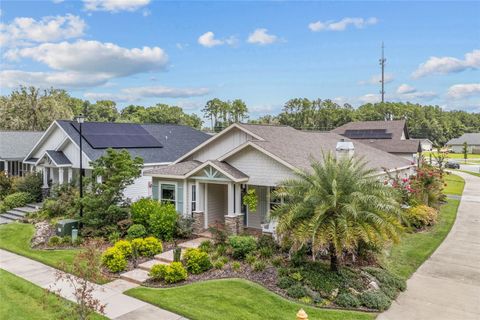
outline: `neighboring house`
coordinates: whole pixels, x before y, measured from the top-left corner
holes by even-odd
[[[460,137],[452,139],[445,144],[455,153],[463,153],[463,146],[465,142],[467,143],[467,147],[468,153],[475,153],[480,154],[480,133],[465,133]]]
[[[144,164],[141,177],[135,180],[134,184],[127,187],[124,194],[126,198],[133,200],[151,195],[151,177],[143,176],[143,170],[168,165],[182,155],[191,150],[209,138],[210,136],[202,132],[186,126],[175,125],[85,122],[82,126],[83,167],[87,176],[91,175],[91,169],[90,162],[97,159],[103,155],[107,148],[125,149],[134,157],[138,156],[143,158]],[[79,140],[80,142],[79,125],[74,121],[58,120],[53,122],[36,144],[25,157],[24,163],[37,166],[37,170],[43,172],[44,189],[48,189],[52,184],[60,184],[71,181],[79,176],[80,157]]]
[[[287,126],[252,125],[248,124],[233,124],[175,161],[172,165],[147,171],[145,175],[153,176],[153,198],[161,201],[174,203],[177,210],[185,216],[194,216],[196,233],[214,225],[223,223],[230,232],[237,233],[243,228],[262,229],[267,232],[274,232],[275,223],[268,220],[270,209],[278,203],[270,195],[277,185],[285,179],[294,177],[293,171],[299,169],[311,170],[311,159],[321,160],[324,153],[335,152],[337,156],[353,156],[364,157],[370,167],[378,171],[378,175],[385,175],[384,168],[405,177],[413,172],[414,166],[407,160],[377,149],[360,142],[347,139],[335,133],[300,131]],[[242,202],[242,198],[249,188],[254,188],[259,202],[255,211],[249,212]]]
[[[0,172],[3,171],[8,175],[17,176],[22,176],[27,172],[33,170],[33,165],[21,163],[22,161],[43,134],[43,132],[25,131],[0,131]]]
[[[424,138],[413,138],[410,140],[416,140],[420,142],[420,147],[422,151],[432,151],[433,149],[433,142],[428,139]]]
[[[417,158],[417,153],[422,151],[418,140],[410,139],[409,136],[405,120],[396,120],[392,121],[357,121],[348,123],[331,131],[333,132],[354,140],[360,141],[373,147],[404,158],[414,162]]]

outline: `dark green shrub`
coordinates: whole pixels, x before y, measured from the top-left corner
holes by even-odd
[[[72,237],[70,236],[64,236],[62,239],[62,244],[67,245],[72,245]]]
[[[232,254],[234,258],[240,259],[244,259],[246,255],[252,252],[256,249],[256,241],[254,237],[250,236],[230,236],[228,239],[229,245],[231,246],[232,250]]]
[[[147,232],[144,226],[140,224],[134,224],[128,228],[127,233],[127,237],[128,239],[143,238],[145,235],[146,237]]]
[[[280,268],[278,268],[277,273],[278,271],[278,276],[280,277],[284,277],[289,275],[290,270],[288,268],[282,267]]]
[[[187,272],[183,266],[182,263],[178,262],[173,262],[166,268],[165,272],[164,279],[166,283],[174,283],[182,281],[186,279],[187,279]]]
[[[49,217],[58,217],[62,216],[71,217],[75,216],[78,212],[78,200],[79,194],[78,189],[70,185],[61,185],[53,188],[52,190],[51,197],[45,200],[42,207],[42,213],[46,214]]]
[[[277,286],[282,289],[286,289],[296,284],[296,281],[289,277],[281,277],[277,282]]]
[[[296,251],[291,255],[291,262],[293,266],[298,267],[304,265],[307,260],[307,249],[304,245],[303,247]]]
[[[108,240],[112,245],[116,242],[120,240],[121,236],[119,232],[117,231],[115,231],[111,233],[108,236]]]
[[[250,253],[246,255],[245,260],[248,264],[253,265],[257,260],[256,255],[254,253]]]
[[[180,238],[188,238],[192,236],[193,232],[193,226],[194,218],[190,217],[179,216],[176,223],[175,236],[175,237]]]
[[[271,260],[273,266],[278,268],[279,267],[283,265],[284,263],[284,258],[281,256],[277,256],[273,258],[272,261]]]
[[[31,201],[38,202],[42,200],[42,189],[43,181],[41,173],[32,172],[28,173],[22,177],[16,177],[13,181],[12,188],[17,192],[23,192],[27,193],[31,195]]]
[[[384,269],[371,267],[366,267],[362,269],[365,271],[376,278],[381,286],[386,286],[393,287],[401,291],[407,290],[406,289],[406,281],[403,279],[391,273]]]
[[[387,310],[391,303],[390,297],[389,299],[382,291],[367,291],[369,292],[365,292],[360,295],[360,301],[362,305],[370,309],[373,309],[381,311]]]
[[[382,285],[380,288],[383,293],[392,300],[393,300],[397,297],[399,293],[398,289],[395,288],[387,285]]]
[[[184,257],[185,264],[188,271],[193,274],[198,274],[209,270],[212,266],[210,259],[207,253],[198,249],[193,249],[191,248],[186,250]]]
[[[253,271],[258,272],[264,271],[266,268],[266,263],[264,261],[258,260],[259,261],[255,261],[252,266],[253,267]]]
[[[304,287],[300,284],[295,284],[287,289],[286,291],[288,296],[289,296],[296,299],[303,298],[301,297],[307,296],[307,293]]]
[[[48,241],[48,246],[57,246],[61,244],[62,242],[62,238],[61,238],[57,236],[52,236]]]
[[[154,235],[163,240],[169,240],[173,239],[174,234],[176,226],[176,222],[179,216],[175,208],[175,205],[170,203],[166,204],[162,204],[159,210],[157,210],[151,214],[148,221],[149,227],[150,232]]]
[[[117,273],[122,271],[126,269],[127,264],[127,260],[121,250],[115,247],[109,247],[102,255],[102,265],[104,265],[110,272]]]
[[[273,249],[269,247],[262,247],[258,249],[259,256],[260,258],[265,259],[271,258],[273,254]]]
[[[6,196],[12,192],[12,189],[13,179],[3,171],[0,171],[0,200],[1,200]]]
[[[164,280],[165,278],[166,271],[168,267],[168,265],[164,264],[154,264],[149,273],[150,278],[151,277],[155,280]]]
[[[271,235],[267,235],[263,234],[257,240],[257,247],[260,248],[268,248],[272,249],[272,253],[277,247],[277,244],[274,239]]]
[[[358,308],[361,304],[359,299],[354,295],[350,293],[340,293],[335,300],[335,304],[336,304],[341,307],[348,308]]]
[[[213,244],[212,241],[208,240],[206,240],[201,242],[198,248],[199,249],[203,251],[208,253],[212,252],[213,248]]]
[[[25,192],[16,192],[6,196],[3,201],[3,207],[7,210],[12,209],[18,207],[22,207],[29,203],[33,201],[32,197],[29,193]]]

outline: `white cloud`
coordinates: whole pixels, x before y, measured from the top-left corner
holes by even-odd
[[[480,83],[473,83],[469,84],[458,84],[454,85],[449,88],[447,93],[448,97],[455,99],[460,99],[469,97],[474,96],[480,96]]]
[[[380,83],[381,81],[381,74],[376,74],[378,75],[373,75],[370,79],[366,80],[359,81],[358,83],[361,85],[365,85],[369,84],[376,85]],[[389,83],[394,81],[394,77],[392,74],[388,74],[388,73],[384,75],[384,79],[385,83]]]
[[[197,40],[199,44],[205,47],[211,48],[212,47],[226,44],[232,46],[236,44],[237,43],[237,39],[233,36],[231,36],[225,39],[219,39],[215,38],[215,34],[213,32],[209,31],[201,35]]]
[[[413,78],[418,78],[433,74],[446,74],[460,72],[469,69],[480,69],[480,50],[474,50],[470,52],[465,54],[465,59],[463,60],[457,58],[451,57],[437,57],[433,56],[429,58],[426,62],[419,65],[419,66],[412,74]]]
[[[115,13],[122,11],[134,11],[147,5],[150,3],[150,0],[83,0],[85,10],[90,11],[106,11]]]
[[[266,45],[271,44],[279,40],[277,36],[272,34],[268,34],[268,30],[264,28],[258,28],[253,31],[249,36],[247,40],[248,43],[258,44],[262,45]]]
[[[361,18],[356,17],[356,18],[347,17],[337,21],[330,20],[328,21],[319,21],[313,22],[308,25],[309,29],[314,32],[325,31],[343,31],[347,29],[351,25],[358,29],[363,28],[369,25],[374,25],[378,23],[378,18],[372,17],[367,19]]]
[[[358,98],[359,101],[363,103],[376,103],[381,101],[381,98],[379,94],[375,94],[369,93],[371,94],[366,94]]]
[[[20,17],[16,18],[9,24],[0,23],[0,45],[5,46],[13,46],[44,42],[52,42],[67,39],[79,37],[83,35],[86,28],[86,22],[78,16],[68,14],[64,16],[54,16],[44,17],[37,21],[35,19],[27,17]]]
[[[42,88],[56,87],[57,88],[75,88],[90,87],[104,84],[108,81],[109,77],[101,74],[89,74],[74,72],[30,72],[18,70],[5,70],[0,72],[0,87],[5,88],[14,88],[20,85],[29,86],[36,86]]]
[[[148,86],[144,87],[133,87],[121,89],[119,93],[102,93],[88,92],[83,95],[90,100],[103,100],[126,101],[137,101],[146,98],[182,98],[203,96],[211,92],[208,88],[180,88],[161,86]]]
[[[11,50],[4,55],[9,59],[14,60],[21,58],[28,58],[45,64],[51,68],[57,70],[93,74],[104,74],[113,77],[125,76],[148,71],[165,69],[168,59],[164,50],[158,47],[129,48],[124,48],[112,43],[103,43],[96,41],[91,41],[79,40],[73,43],[66,42],[56,43],[46,43],[35,47]]]
[[[397,94],[407,94],[416,92],[417,90],[413,87],[407,84],[402,84],[396,89]]]

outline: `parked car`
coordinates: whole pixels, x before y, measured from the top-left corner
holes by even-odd
[[[448,161],[447,163],[446,161],[445,168],[456,169],[460,169],[460,164],[455,162]]]

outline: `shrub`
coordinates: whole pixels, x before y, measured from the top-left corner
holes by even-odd
[[[224,266],[224,262],[220,260],[216,260],[218,261],[215,261],[213,265],[215,269],[222,269]]]
[[[72,237],[70,236],[64,236],[62,239],[62,244],[69,245],[73,244],[72,243]]]
[[[149,273],[150,278],[151,277],[155,280],[164,280],[167,268],[168,268],[168,265],[164,264],[156,264],[154,265],[153,265]]]
[[[13,179],[7,174],[3,171],[1,171],[0,174],[0,200],[1,200],[10,193],[12,192],[12,187]]]
[[[173,239],[174,234],[178,215],[174,204],[162,204],[159,209],[154,212],[150,214],[149,221],[148,219],[150,232],[159,238],[163,240],[169,240]]]
[[[64,185],[60,186],[57,186],[52,189],[51,197],[45,200],[42,207],[42,212],[49,217],[57,217],[62,216],[73,217],[78,211],[78,189],[70,185]]]
[[[239,271],[241,267],[241,265],[238,261],[234,261],[232,264],[232,270],[237,271]]]
[[[109,234],[108,239],[108,240],[112,245],[116,242],[120,240],[121,236],[119,232],[117,231],[113,231],[113,232]]]
[[[134,224],[128,228],[127,234],[127,238],[129,239],[142,238],[147,234],[147,232],[144,226],[140,224]]]
[[[117,227],[119,231],[120,229],[121,235],[125,235],[128,230],[128,229],[132,224],[133,226],[133,221],[130,219],[124,219],[117,222]]]
[[[298,300],[302,303],[307,304],[312,304],[313,301],[311,297],[307,296],[303,297]]]
[[[210,231],[214,240],[215,244],[224,244],[226,243],[228,239],[228,235],[226,231],[222,225],[218,224],[216,226],[210,227],[209,226],[209,231]]]
[[[217,259],[220,261],[224,263],[224,264],[228,263],[229,259],[227,258],[229,257],[221,256]]]
[[[269,247],[263,247],[258,250],[258,251],[260,258],[265,259],[271,258],[273,254],[273,249]]]
[[[156,200],[148,198],[142,198],[131,204],[130,209],[131,218],[134,224],[140,224],[147,227],[150,215],[160,210],[162,204]]]
[[[253,265],[257,260],[256,255],[254,253],[250,253],[246,255],[245,260],[248,264]]]
[[[262,234],[257,240],[257,247],[260,248],[269,248],[273,251],[277,248],[277,244],[272,236],[270,235]]]
[[[102,255],[102,265],[103,265],[111,272],[115,273],[123,271],[126,267],[127,265],[127,261],[124,254],[123,254],[121,250],[115,247],[109,247]]]
[[[198,249],[188,248],[184,255],[185,264],[188,271],[193,274],[198,274],[206,271],[212,267],[210,259],[207,253]]]
[[[140,249],[140,255],[143,256],[151,257],[163,251],[163,249],[162,242],[158,239],[154,237],[146,237],[143,241],[143,245]]]
[[[176,223],[175,236],[178,238],[188,238],[192,236],[193,232],[193,226],[194,218],[190,217],[179,216]]]
[[[253,270],[257,272],[260,272],[265,270],[266,268],[266,263],[263,261],[259,260],[253,263]]]
[[[232,254],[234,258],[240,259],[244,259],[246,255],[252,252],[256,249],[256,242],[254,237],[250,236],[230,236],[228,239],[229,245],[231,246],[232,250]]]
[[[166,269],[164,279],[166,283],[174,283],[182,281],[186,279],[187,279],[187,272],[183,266],[182,263],[178,262],[172,262]]]
[[[24,206],[30,202],[34,201],[32,197],[29,193],[25,192],[16,192],[6,196],[3,201],[3,205],[5,208],[7,210],[18,207],[20,207]]]
[[[32,172],[28,173],[22,177],[16,177],[13,181],[12,188],[17,192],[24,192],[30,194],[32,201],[38,202],[42,200],[42,185],[43,183],[41,174]]]
[[[407,220],[410,225],[418,229],[428,226],[433,225],[437,220],[438,213],[436,209],[429,207],[425,205],[417,205],[419,206],[412,207],[407,210],[405,214]]]
[[[273,258],[272,261],[271,260],[273,266],[278,268],[279,267],[283,265],[284,263],[284,258],[281,256],[277,256]]]
[[[295,284],[287,289],[287,295],[293,298],[298,299],[303,297],[307,295],[307,293],[304,287],[300,284]]]
[[[213,245],[212,241],[208,240],[206,240],[201,242],[198,248],[199,249],[202,251],[209,253],[213,250]]]
[[[141,256],[141,252],[144,250],[142,250],[145,245],[145,242],[143,238],[135,238],[137,239],[132,239],[130,242],[132,249],[132,253],[131,257],[135,259],[139,257],[137,256]]]
[[[380,286],[388,286],[393,287],[401,291],[407,290],[406,289],[407,285],[405,280],[383,269],[379,268],[370,267],[366,267],[362,269],[365,271],[376,278],[380,284]]]
[[[278,281],[277,282],[277,286],[282,289],[286,289],[296,284],[296,283],[292,278],[288,277],[280,277]]]
[[[132,252],[132,246],[130,242],[125,240],[120,240],[115,243],[114,247],[126,257],[127,257],[131,256]]]
[[[391,303],[391,300],[381,291],[368,291],[363,293],[360,296],[360,301],[362,305],[368,308],[377,310],[382,311],[387,310]]]
[[[62,242],[62,238],[61,238],[57,236],[52,236],[48,241],[48,246],[57,246],[61,244]]]
[[[290,274],[290,278],[291,278],[295,281],[299,282],[303,280],[303,277],[301,273],[299,272],[295,272]]]
[[[354,295],[350,293],[340,293],[335,300],[335,303],[339,306],[346,308],[358,308],[361,304],[359,299]]]
[[[181,258],[181,256],[182,248],[177,246],[173,250],[173,261],[176,262],[180,262]]]
[[[219,255],[220,256],[224,255],[227,251],[227,246],[224,244],[218,244],[216,248],[215,253]]]

